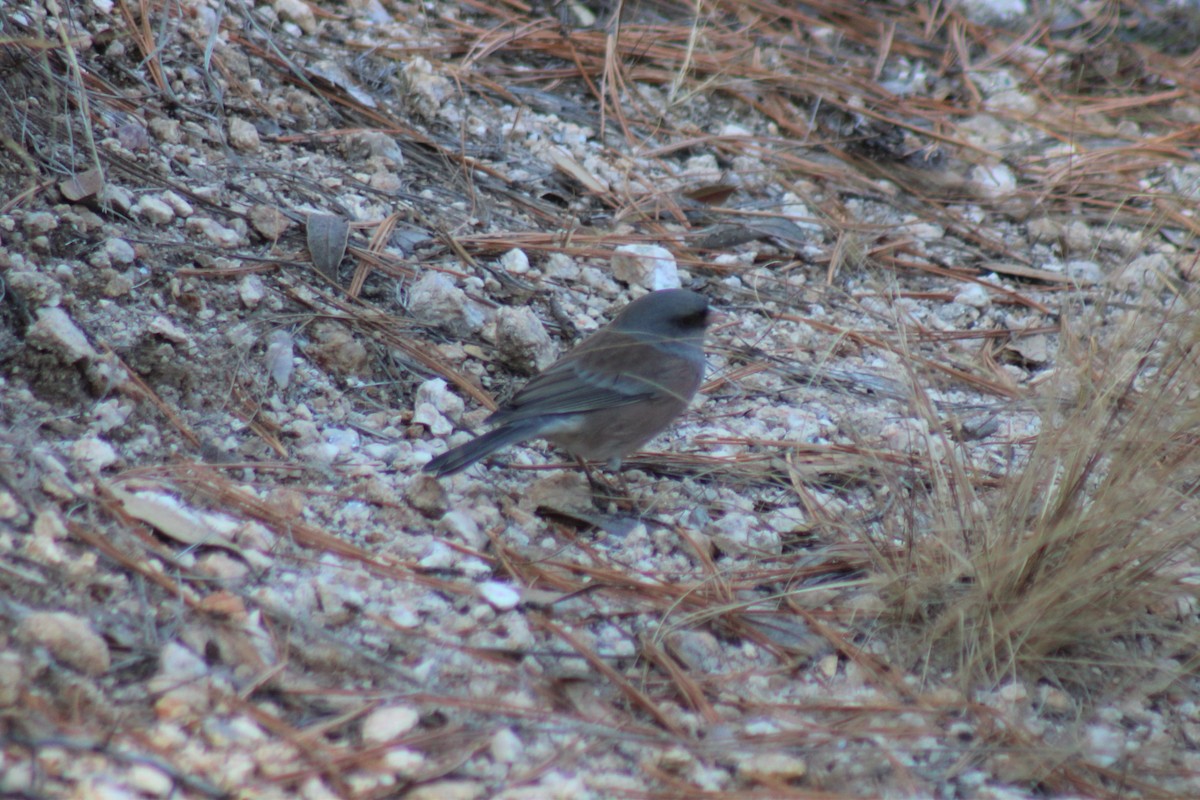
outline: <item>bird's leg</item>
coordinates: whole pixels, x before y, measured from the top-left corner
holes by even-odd
[[[587,479],[595,500],[600,500],[605,492],[612,492],[612,487],[603,478],[602,476],[598,476],[585,459],[581,457],[575,456],[577,463],[583,471]]]
[[[583,470],[588,480],[592,492],[593,504],[601,511],[608,512],[611,505],[615,505],[618,510],[630,511],[636,509],[628,485],[620,471],[616,473],[617,486],[615,486],[601,474],[591,468],[584,459],[576,457],[577,462]]]

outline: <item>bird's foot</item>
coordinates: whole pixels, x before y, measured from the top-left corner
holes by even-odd
[[[607,513],[624,512],[628,513],[639,511],[638,506],[631,493],[628,484],[619,472],[615,474],[615,482],[608,479],[579,458],[579,464],[583,469],[591,489],[593,503],[598,510]]]

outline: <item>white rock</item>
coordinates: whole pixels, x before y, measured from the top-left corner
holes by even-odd
[[[446,382],[439,377],[425,381],[417,389],[415,397],[417,403],[429,403],[436,407],[440,413],[455,421],[460,420],[465,407],[463,399],[450,390]]]
[[[44,234],[56,229],[58,225],[59,220],[58,216],[49,212],[41,211],[27,213],[23,219],[23,224],[28,233],[32,235]]]
[[[23,513],[23,507],[10,492],[4,490],[0,490],[0,520],[6,520],[10,521],[16,518],[19,514]]]
[[[1113,278],[1113,282],[1118,286],[1124,289],[1133,289],[1161,285],[1172,273],[1172,268],[1166,256],[1160,253],[1155,253],[1136,258],[1127,265]]]
[[[96,421],[93,426],[94,430],[100,433],[106,433],[124,424],[134,410],[133,406],[123,403],[119,399],[113,398],[96,405],[91,414]]]
[[[806,530],[809,525],[809,516],[804,510],[797,506],[791,506],[773,510],[764,517],[764,522],[775,531],[781,533],[790,533],[797,530]]]
[[[1065,266],[1066,274],[1071,278],[1080,283],[1087,284],[1092,284],[1099,283],[1103,277],[1103,273],[1101,268],[1096,262],[1088,260],[1074,260],[1068,262]]]
[[[470,547],[478,550],[484,548],[488,543],[488,538],[474,518],[464,511],[452,510],[443,515],[438,524],[438,530],[457,538]]]
[[[362,734],[364,741],[371,744],[378,744],[395,740],[415,728],[419,721],[419,712],[412,707],[401,705],[382,706],[370,713],[363,721]]]
[[[249,211],[249,220],[252,227],[267,240],[272,242],[276,241],[292,226],[292,222],[275,206],[260,203],[252,205]]]
[[[237,743],[254,743],[265,742],[269,739],[267,733],[253,720],[243,715],[239,715],[230,719],[226,722],[214,720],[212,727],[207,728],[206,733],[213,734],[213,745],[228,746]]]
[[[225,340],[243,354],[259,342],[259,333],[252,325],[243,322],[234,324],[224,328],[223,333]]]
[[[268,374],[273,381],[282,389],[287,389],[294,366],[294,339],[287,330],[280,329],[272,332],[268,337],[268,343],[265,355],[265,362]]]
[[[394,607],[389,611],[388,616],[394,624],[402,628],[415,628],[421,624],[420,616],[410,609],[401,607]]]
[[[414,407],[412,422],[426,426],[435,436],[443,437],[454,431],[454,424],[431,402],[418,402]]]
[[[310,466],[314,466],[320,469],[327,469],[338,455],[338,447],[324,442],[312,442],[299,448],[298,454],[302,460],[310,461]]]
[[[226,583],[236,583],[244,579],[250,569],[245,560],[235,558],[223,551],[216,551],[204,554],[197,558],[194,569],[197,574]]]
[[[1074,220],[1064,225],[1062,235],[1069,253],[1091,254],[1095,252],[1100,243],[1100,238],[1097,231],[1089,224],[1081,220]]]
[[[1074,706],[1074,702],[1070,694],[1058,688],[1045,685],[1039,685],[1038,690],[1039,701],[1043,706],[1057,714],[1064,714],[1070,712]]]
[[[930,436],[926,425],[917,420],[909,418],[899,418],[882,427],[879,434],[890,449],[896,452],[915,454],[922,454],[928,452]]]
[[[1028,12],[1027,4],[1022,0],[962,0],[960,7],[967,18],[976,23],[991,24],[1019,19],[1025,16]]]
[[[568,255],[556,252],[549,255],[542,267],[543,274],[548,277],[553,277],[568,282],[576,281],[580,278],[581,270],[579,263]]]
[[[139,198],[132,208],[133,213],[143,217],[153,224],[158,225],[167,225],[175,219],[175,213],[168,204],[155,195],[147,194]]]
[[[689,157],[685,163],[681,176],[688,178],[690,182],[697,182],[718,183],[722,177],[722,171],[715,156],[709,152]]]
[[[308,419],[301,417],[299,411],[297,411],[296,418],[286,423],[283,428],[284,432],[294,436],[302,445],[310,445],[317,442],[319,434],[315,423]]]
[[[441,273],[430,271],[423,276],[409,289],[408,310],[417,320],[433,324],[460,336],[476,334],[487,324],[492,312],[467,297],[466,293],[455,285],[449,277]]]
[[[1026,226],[1030,239],[1035,242],[1042,241],[1053,241],[1061,237],[1063,233],[1063,225],[1058,221],[1049,217],[1037,217],[1029,220]]]
[[[515,248],[508,251],[501,256],[499,260],[499,264],[506,272],[516,275],[524,275],[528,273],[530,269],[530,263],[528,257],[524,251]]]
[[[519,737],[511,728],[505,727],[496,731],[491,740],[490,749],[493,760],[502,764],[512,764],[517,762],[524,750],[524,746]]]
[[[78,794],[91,800],[139,800],[139,794],[126,785],[114,781],[105,777],[95,776],[90,776],[77,787]]]
[[[954,302],[978,308],[982,308],[988,306],[991,302],[989,293],[986,288],[979,284],[975,283],[967,283],[958,293],[954,298]]]
[[[713,524],[712,537],[720,549],[731,554],[777,554],[781,552],[782,546],[779,536],[776,532],[764,528],[756,516],[734,512],[727,514]]]
[[[1014,113],[1033,115],[1039,112],[1038,101],[1028,93],[1016,88],[991,93],[986,99],[985,108],[1000,115],[1008,115]]]
[[[395,138],[381,131],[362,131],[348,137],[344,147],[347,157],[356,160],[365,160],[371,158],[381,158],[391,162],[392,168],[398,168],[404,164],[403,152]]]
[[[521,593],[509,583],[497,581],[487,581],[479,585],[479,593],[488,603],[498,610],[505,611],[515,608],[521,601]]]
[[[422,567],[428,569],[443,569],[455,566],[457,560],[455,552],[441,541],[432,541],[418,563]]]
[[[243,304],[248,308],[252,309],[257,307],[261,302],[265,296],[265,286],[262,280],[258,275],[253,274],[249,274],[244,276],[238,283],[238,294]]]
[[[1084,754],[1091,762],[1103,767],[1111,766],[1125,753],[1125,733],[1112,726],[1103,723],[1089,725],[1086,729],[1086,745],[1084,749]]]
[[[668,634],[667,641],[687,668],[706,674],[711,674],[717,671],[720,666],[723,656],[721,645],[710,632],[699,630],[678,630]]]
[[[87,620],[72,613],[39,611],[30,614],[21,620],[17,627],[17,636],[26,641],[46,648],[56,659],[88,675],[100,675],[110,668],[110,654],[105,640],[94,631]]]
[[[300,27],[307,34],[313,34],[316,29],[316,17],[310,6],[302,0],[276,0],[273,6],[276,12],[281,18],[290,20]]]
[[[818,232],[822,229],[820,223],[813,221],[819,218],[803,200],[793,193],[789,192],[784,195],[781,201],[780,212],[781,216],[786,217],[798,227],[807,231]]]
[[[133,247],[125,240],[117,237],[113,237],[106,240],[102,249],[107,255],[112,263],[127,265],[133,262],[136,258],[136,253]]]
[[[27,335],[29,341],[59,354],[65,361],[72,364],[84,359],[95,359],[98,355],[81,329],[77,327],[63,308],[54,307],[38,309],[38,319],[30,328]]]
[[[354,10],[356,18],[360,15],[374,24],[379,25],[391,24],[394,20],[391,14],[382,4],[379,0],[356,0],[347,6]]]
[[[109,443],[97,437],[80,438],[71,446],[70,451],[73,460],[91,474],[96,474],[115,463],[118,458],[116,451]]]
[[[34,536],[38,539],[45,539],[54,541],[65,539],[71,535],[67,530],[67,526],[57,509],[53,506],[49,506],[38,512],[34,519]]]
[[[10,249],[0,248],[0,255],[12,260],[12,267],[3,272],[4,282],[9,289],[14,289],[20,292],[25,302],[29,307],[48,308],[55,308],[61,305],[63,296],[63,286],[51,276],[37,270],[24,268],[22,255]]]
[[[657,245],[633,244],[619,246],[614,251],[611,262],[613,276],[627,284],[639,286],[652,291],[681,287],[681,281],[675,259],[672,253],[665,248]]]
[[[488,794],[488,788],[483,784],[466,780],[444,780],[419,786],[404,794],[405,800],[475,800]],[[498,799],[500,795],[493,795]],[[545,800],[552,800],[548,796]],[[576,796],[581,798],[582,794]]]
[[[387,750],[381,762],[391,773],[408,777],[415,776],[425,764],[427,760],[425,755],[417,751],[403,747],[398,747]]]
[[[106,208],[110,207],[114,210],[124,213],[128,213],[132,210],[134,203],[133,196],[126,188],[113,183],[106,183],[100,195],[101,205]]]
[[[400,446],[392,444],[384,443],[384,441],[368,441],[368,443],[362,446],[362,452],[373,461],[381,462],[385,464],[389,464],[401,457],[402,450]]]
[[[157,138],[165,143],[172,144],[181,144],[183,140],[182,126],[178,120],[168,119],[160,117],[153,117],[148,124],[148,128]]]
[[[774,784],[802,778],[807,774],[807,763],[799,756],[778,752],[763,752],[749,755],[738,762],[737,769],[739,775],[752,780]]]
[[[556,359],[556,351],[548,333],[537,315],[528,306],[515,307],[502,307],[497,311],[495,323],[495,342],[502,360],[522,372],[532,374],[550,365]]]
[[[257,130],[252,123],[240,117],[233,117],[229,123],[229,137],[230,143],[235,149],[247,152],[252,152],[258,150],[260,145],[260,138]]]
[[[158,797],[165,796],[171,792],[174,786],[173,779],[161,770],[147,764],[135,764],[130,769],[127,775],[127,779],[131,786],[143,793]]]
[[[1003,164],[998,164],[990,166],[978,165],[971,170],[970,178],[983,194],[992,197],[997,197],[1011,194],[1016,188],[1016,177],[1010,168]]]
[[[148,332],[162,337],[176,344],[191,346],[192,342],[190,335],[169,318],[160,315],[153,318],[147,326]]]
[[[240,234],[235,230],[225,226],[213,219],[206,217],[195,217],[187,221],[187,230],[202,234],[211,242],[221,248],[231,248],[237,246],[241,240]]]
[[[1051,356],[1049,341],[1045,335],[1041,334],[1016,337],[1007,347],[1017,353],[1024,359],[1033,364],[1044,364],[1050,362]]]
[[[339,795],[333,792],[323,781],[316,777],[312,777],[301,783],[299,796],[303,800],[339,800]]]
[[[415,399],[413,422],[427,426],[435,435],[444,437],[453,431],[454,423],[461,419],[464,409],[464,402],[458,395],[450,391],[445,381],[438,378],[426,381],[418,387]]]
[[[1013,705],[1022,704],[1029,698],[1029,692],[1025,683],[1017,681],[1011,681],[1001,686],[996,693],[999,698],[1005,702]]]
[[[161,676],[166,683],[175,682],[190,681],[207,675],[208,668],[204,661],[189,649],[176,641],[167,641],[160,651],[158,672],[156,677]],[[150,691],[158,691],[153,686]]]
[[[171,207],[177,217],[187,218],[194,214],[194,208],[191,203],[182,196],[172,190],[164,190],[161,196],[162,200]]]
[[[429,114],[442,109],[444,103],[455,90],[454,84],[447,78],[436,72],[432,64],[426,59],[420,56],[415,56],[408,60],[402,68],[402,72],[408,80],[408,87],[422,102],[422,110]]]
[[[328,427],[322,430],[322,437],[325,442],[337,448],[339,456],[347,456],[359,447],[361,439],[360,434],[352,428],[340,428]]]

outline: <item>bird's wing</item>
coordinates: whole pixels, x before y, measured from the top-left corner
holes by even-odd
[[[603,337],[594,337],[532,379],[490,418],[491,422],[508,422],[534,416],[586,412],[636,403],[662,393],[679,383],[680,373],[695,371],[686,360],[673,354],[667,356],[653,344],[609,330]]]

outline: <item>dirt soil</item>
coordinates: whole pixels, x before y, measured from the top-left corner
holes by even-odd
[[[1200,797],[1200,710],[1190,654],[1146,650],[1172,677],[1119,692],[1101,664],[1090,684],[1017,670],[989,681],[963,680],[952,655],[913,651],[895,625],[881,557],[935,533],[932,466],[953,459],[981,488],[1005,481],[1043,426],[1036,401],[1062,370],[1064,332],[1099,341],[1130,314],[1160,315],[1195,282],[1200,115],[1195,8],[1173,4],[816,2],[402,2],[398,0],[43,4],[13,0],[0,8],[0,795],[17,797],[198,798]],[[623,469],[629,497],[598,498],[566,455],[536,440],[441,481],[420,473],[428,459],[467,438],[506,394],[647,290],[679,285],[703,292],[726,317],[709,335],[709,376],[689,412]],[[1196,605],[1179,604],[1180,624],[1196,626]]]

